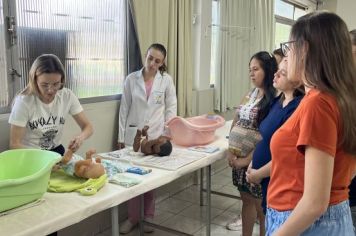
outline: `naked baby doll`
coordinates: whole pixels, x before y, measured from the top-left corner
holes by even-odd
[[[73,153],[71,149],[68,149],[64,155],[61,161],[62,167],[65,172],[70,175],[88,179],[91,178],[98,178],[104,174],[105,174],[105,169],[101,162],[101,158],[97,158],[93,159],[92,156],[96,151],[94,149],[90,149],[86,154],[86,158],[84,161],[81,157],[77,156],[73,156]]]
[[[170,138],[165,136],[161,136],[156,139],[150,140],[148,140],[148,136],[147,131],[149,127],[145,126],[142,130],[142,131],[138,129],[136,135],[134,139],[133,150],[137,153],[141,148],[141,152],[146,155],[151,155],[156,154],[160,156],[168,156],[171,154],[172,150],[172,145],[170,141]]]

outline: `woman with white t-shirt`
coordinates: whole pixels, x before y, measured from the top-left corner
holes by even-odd
[[[64,125],[69,113],[72,116],[81,129],[80,133],[71,139],[67,147],[74,152],[80,147],[84,140],[92,135],[93,129],[91,124],[85,115],[82,107],[78,99],[70,89],[64,88],[65,80],[65,75],[64,68],[58,57],[52,54],[43,54],[34,60],[29,73],[29,81],[26,87],[15,99],[9,119],[11,125],[10,132],[10,149],[27,148],[36,148],[54,151],[63,155],[65,150],[61,140]]]

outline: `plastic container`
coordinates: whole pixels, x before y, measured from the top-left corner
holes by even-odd
[[[11,150],[0,153],[0,212],[8,210],[25,204],[36,200],[42,197],[45,192],[46,192],[52,167],[61,160],[61,156],[54,152],[36,149],[14,149],[16,150]]]
[[[184,118],[177,116],[168,121],[166,125],[168,126],[172,140],[175,144],[183,146],[192,146],[203,145],[208,144],[214,141],[215,137],[215,130],[221,127],[225,124],[225,120],[222,116],[216,115],[203,115],[195,117]]]

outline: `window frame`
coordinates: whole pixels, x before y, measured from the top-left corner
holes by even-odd
[[[4,22],[3,27],[5,43],[5,51],[4,60],[6,60],[6,76],[8,95],[8,105],[6,106],[0,107],[0,115],[11,113],[13,101],[21,89],[21,76],[16,75],[20,70],[20,60],[18,52],[19,48],[18,41],[16,40],[15,44],[11,46],[10,39],[11,35],[8,29],[8,20],[11,16],[16,20],[16,1],[10,0],[3,0],[3,20]],[[125,34],[124,41],[124,45],[125,43],[123,54],[124,52],[124,77],[126,77],[130,71],[129,70],[129,63],[127,55],[129,54],[128,49],[129,39],[129,34],[134,32],[128,24],[128,20],[131,14],[130,11],[129,2],[126,0],[124,2],[125,13],[124,20],[125,18],[124,29]],[[86,104],[102,102],[118,100],[121,100],[122,95],[123,94],[119,93],[117,94],[100,96],[96,96],[83,98],[79,98],[81,104]],[[16,29],[19,27],[16,21]],[[135,55],[137,56],[142,57],[139,55]]]
[[[295,15],[295,9],[297,8],[305,11],[306,13],[308,10],[308,6],[305,5],[299,2],[296,1],[298,0],[279,0],[282,2],[289,4],[293,6],[293,19],[285,17],[282,16],[275,13],[274,12],[275,18],[275,26],[277,23],[281,24],[291,26],[295,23],[297,19],[294,19]],[[276,1],[278,0],[274,0]]]

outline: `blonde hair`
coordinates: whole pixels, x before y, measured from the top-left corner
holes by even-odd
[[[65,83],[65,73],[63,65],[60,60],[56,55],[50,54],[43,54],[36,58],[31,67],[29,73],[29,80],[27,86],[20,93],[20,94],[25,95],[29,95],[33,94],[38,96],[40,94],[37,82],[38,75],[39,76],[45,73],[53,73],[60,74],[61,76],[61,80],[62,86],[59,88],[62,89]]]

